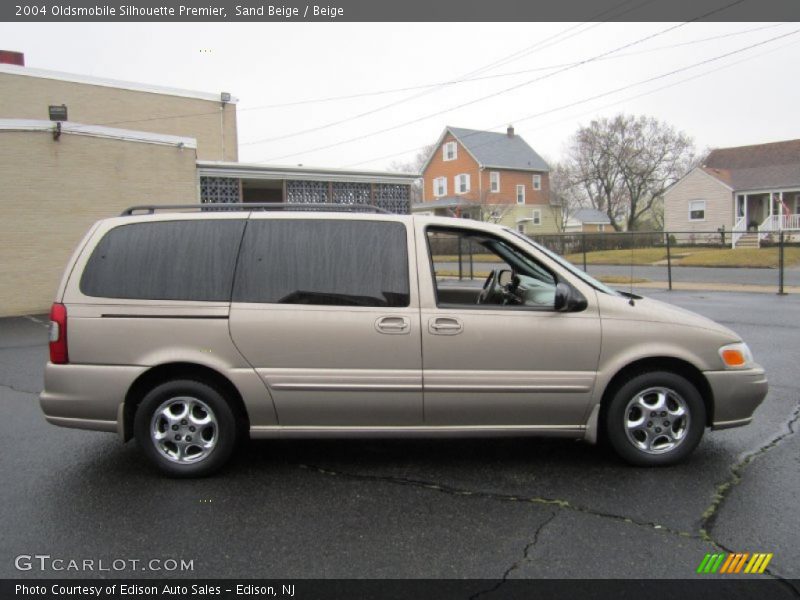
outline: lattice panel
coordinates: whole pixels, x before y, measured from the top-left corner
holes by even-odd
[[[403,214],[408,214],[410,211],[410,185],[396,184],[374,184],[374,196],[375,204],[379,207],[394,213]]]
[[[240,179],[221,177],[200,177],[201,195],[201,203],[237,203],[241,201],[240,190]]]
[[[333,182],[333,202],[339,204],[370,204],[371,196],[370,184],[366,183],[338,182]]]
[[[324,203],[329,201],[329,182],[297,180],[286,180],[286,201],[289,203]]]

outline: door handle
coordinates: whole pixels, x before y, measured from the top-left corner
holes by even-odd
[[[409,318],[398,316],[387,316],[376,319],[375,327],[378,332],[386,334],[407,334],[410,330]]]
[[[459,319],[452,317],[438,317],[430,319],[429,323],[429,332],[436,335],[455,335],[460,334],[463,330],[463,325]]]

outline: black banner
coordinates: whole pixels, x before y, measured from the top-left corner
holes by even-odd
[[[31,598],[43,600],[74,600],[94,598],[104,600],[169,600],[190,598],[228,600],[238,599],[329,600],[373,599],[406,600],[493,599],[500,598],[532,600],[538,598],[564,598],[586,600],[624,599],[671,600],[678,597],[682,600],[721,598],[728,600],[762,599],[780,600],[798,597],[798,581],[770,579],[748,579],[732,576],[727,578],[686,580],[371,580],[307,580],[303,579],[237,580],[6,580],[0,581],[0,597],[4,600]]]
[[[0,21],[52,22],[127,22],[150,21],[177,22],[279,22],[296,21],[337,22],[527,22],[582,21],[651,22],[699,20],[736,22],[753,21],[796,21],[800,15],[800,2],[794,0],[607,0],[494,0],[490,2],[458,0],[327,0],[318,4],[295,0],[285,0],[273,3],[257,0],[14,0],[0,3]]]

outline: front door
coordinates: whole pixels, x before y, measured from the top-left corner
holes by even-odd
[[[473,427],[479,426],[544,428],[554,430],[574,431],[584,425],[595,379],[600,349],[600,323],[595,296],[587,297],[588,307],[580,312],[555,312],[554,307],[556,278],[555,272],[507,237],[493,236],[468,228],[442,228],[418,224],[417,238],[425,248],[419,252],[425,416],[426,425]],[[456,264],[458,248],[469,248],[474,278],[464,277],[468,270]]]
[[[272,395],[281,428],[329,427],[409,426],[422,424],[420,330],[416,277],[408,277],[413,237],[408,224],[389,216],[379,222],[352,217],[299,218],[295,215],[254,214],[248,223],[238,263],[230,315],[230,331],[236,345],[266,383]]]

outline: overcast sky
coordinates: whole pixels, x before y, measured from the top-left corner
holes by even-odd
[[[466,24],[255,23],[173,24],[1,24],[2,49],[24,51],[28,67],[40,68],[212,92],[228,91],[238,98],[240,161],[383,169],[396,160],[411,160],[418,147],[435,142],[446,125],[502,131],[511,123],[538,153],[557,161],[565,152],[568,139],[582,123],[621,112],[657,117],[692,136],[698,148],[732,146],[800,138],[800,32],[800,24],[731,23],[691,24],[514,23]],[[290,106],[273,105],[446,83],[432,87]],[[638,83],[778,37],[786,37],[646,83]],[[629,89],[604,95],[627,85]]]

